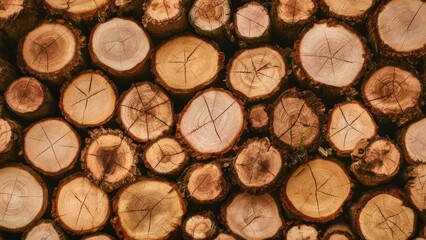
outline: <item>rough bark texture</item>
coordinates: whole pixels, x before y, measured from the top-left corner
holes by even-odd
[[[37,8],[38,0],[17,0],[15,1],[5,1],[1,3],[2,7],[0,11],[0,29],[2,29],[6,32],[8,36],[16,41],[24,35],[36,25],[38,20],[38,13]]]
[[[0,91],[5,91],[9,84],[18,77],[18,73],[16,68],[12,65],[6,61],[4,59],[0,58]],[[3,51],[3,49],[0,49],[0,51]]]

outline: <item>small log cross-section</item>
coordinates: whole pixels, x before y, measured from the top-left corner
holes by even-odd
[[[116,215],[112,220],[112,224],[120,238],[125,239],[167,239],[168,235],[176,229],[181,224],[182,218],[186,210],[186,204],[182,198],[182,194],[178,189],[177,185],[167,182],[159,180],[142,178],[136,182],[120,190],[116,195],[113,201],[113,208]]]
[[[196,95],[185,107],[181,113],[177,127],[183,139],[193,151],[193,153],[196,157],[205,158],[212,155],[225,153],[231,149],[239,138],[245,127],[244,111],[242,105],[238,99],[228,92],[222,89],[216,89],[212,88]]]
[[[248,193],[240,193],[233,197],[222,209],[222,217],[227,226],[232,232],[245,239],[259,240],[273,238],[280,236],[284,221],[281,216],[280,210],[274,198],[267,193],[259,195],[252,195]]]
[[[14,164],[12,165],[5,165],[0,168],[0,181],[2,186],[0,190],[1,199],[0,200],[0,229],[14,232],[24,230],[28,226],[40,219],[46,209],[48,202],[48,191],[42,179],[30,168],[23,165]]]
[[[423,214],[426,212],[426,190],[424,187],[426,183],[426,164],[419,164],[417,165],[411,166],[407,169],[406,176],[408,180],[406,186],[407,191],[410,199],[414,206]]]
[[[353,102],[348,102],[336,104],[329,114],[329,120],[327,128],[326,137],[328,141],[338,156],[349,156],[351,152],[355,149],[359,141],[369,139],[375,136],[377,132],[377,127],[371,114],[359,102],[351,101]]]
[[[109,235],[102,233],[99,233],[95,234],[83,237],[83,238],[80,239],[82,240],[115,240],[115,238]]]
[[[358,23],[368,18],[367,16],[377,0],[362,0],[352,1],[330,0],[320,0],[319,2],[322,9],[328,16],[338,18],[353,24],[354,23]]]
[[[86,139],[86,148],[82,151],[81,162],[81,167],[87,174],[88,178],[94,182],[106,192],[110,192],[120,187],[125,184],[132,182],[140,175],[139,171],[136,165],[138,161],[135,144],[119,130],[103,129],[98,129],[90,132],[91,138]]]
[[[422,0],[391,0],[385,2],[379,6],[372,19],[368,23],[368,27],[369,35],[377,52],[384,55],[394,57],[414,56],[421,57],[426,53],[426,25],[424,24],[426,21],[426,3]]]
[[[326,240],[355,240],[357,239],[354,234],[353,234],[351,229],[348,225],[344,223],[338,222],[328,227],[323,235],[323,239]]]
[[[139,75],[149,70],[149,59],[151,52],[151,43],[149,37],[140,24],[133,20],[121,18],[114,18],[108,21],[97,25],[92,29],[89,42],[89,50],[93,63],[116,78],[126,78],[131,78]]]
[[[222,40],[226,35],[226,27],[230,20],[231,10],[229,0],[195,0],[190,10],[189,15],[189,20],[191,24],[197,33],[204,36],[213,38],[218,40]]]
[[[58,176],[73,168],[78,158],[80,151],[80,140],[78,135],[66,121],[59,119],[45,119],[31,125],[24,133],[24,143],[23,150],[26,161],[34,168],[44,174],[50,176]]]
[[[120,124],[123,128],[135,141],[142,142],[147,142],[161,137],[172,129],[175,117],[172,104],[168,96],[162,91],[160,87],[149,82],[141,82],[135,84],[128,90],[122,94],[119,104],[117,118]]]
[[[402,197],[402,193],[398,190],[392,189],[384,192],[379,191],[365,194],[359,201],[352,206],[350,211],[351,215],[351,221],[360,237],[364,239],[385,239],[402,240],[411,239],[415,232],[416,216],[414,210],[409,207],[404,201]]]
[[[91,232],[95,232],[101,229],[107,221],[110,213],[110,203],[107,194],[85,177],[78,174],[67,177],[61,181],[55,191],[55,197],[52,206],[52,216],[54,216],[56,221],[58,221],[64,229],[74,234],[82,234]]]
[[[391,140],[384,138],[379,138],[372,141],[366,146],[360,146],[359,148],[355,148],[353,153],[351,155],[353,162],[351,165],[350,170],[361,183],[368,186],[375,186],[389,181],[398,173],[401,163],[402,155],[399,149]],[[358,145],[362,144],[362,140]]]
[[[180,173],[188,162],[189,160],[189,155],[185,149],[176,139],[169,137],[164,137],[150,143],[145,149],[142,155],[142,159],[144,162],[146,167],[156,174],[170,176],[176,175]]]
[[[325,108],[320,99],[317,98],[312,92],[308,91],[298,92],[295,87],[285,91],[276,101],[272,106],[271,116],[272,118],[272,122],[270,126],[272,135],[285,145],[291,149],[295,149],[301,146],[308,150],[316,150],[323,140],[322,134],[323,128],[325,122],[324,117]]]
[[[315,158],[300,166],[287,177],[282,186],[280,197],[284,207],[292,213],[304,220],[318,222],[325,222],[334,219],[339,216],[342,211],[342,207],[346,201],[350,198],[352,186],[353,185],[349,176],[342,165],[336,161],[320,158]]]
[[[400,141],[404,154],[405,160],[412,164],[419,163],[426,163],[426,140],[425,136],[426,126],[426,117],[412,123],[405,128],[402,134]]]
[[[260,104],[254,106],[250,108],[249,113],[248,119],[250,124],[250,127],[255,131],[262,131],[267,130],[267,129],[269,125],[269,118],[266,107],[265,105]]]
[[[115,112],[116,104],[118,97],[117,91],[115,85],[108,78],[98,71],[87,71],[80,74],[67,83],[63,85],[59,105],[66,119],[78,127],[92,127],[99,126],[109,121]]]
[[[97,18],[101,17],[105,17],[110,4],[111,0],[76,0],[72,1],[68,0],[43,0],[45,5],[51,14],[59,14],[65,18],[69,18],[78,24],[82,21],[90,21]]]
[[[185,219],[182,225],[183,232],[186,239],[193,239],[197,240],[210,239],[215,235],[216,231],[216,226],[214,221],[214,217],[213,213],[209,212],[204,212],[202,213],[194,214]]]
[[[188,197],[194,202],[203,204],[216,202],[222,200],[226,195],[229,187],[224,175],[223,171],[218,163],[213,163],[203,164],[199,163],[191,166],[187,171],[184,177],[185,184]]]
[[[28,73],[41,79],[48,80],[54,84],[59,85],[66,79],[70,77],[83,66],[84,62],[81,51],[84,45],[85,37],[81,35],[80,31],[75,28],[69,23],[65,23],[61,20],[51,22],[45,21],[41,23],[34,29],[20,40],[18,52],[18,63],[21,69],[24,73]]]
[[[288,73],[287,69],[288,67],[285,59],[282,53],[282,50],[271,46],[264,46],[241,50],[235,54],[233,58],[229,62],[227,69],[227,85],[239,95],[243,99],[250,101],[268,98],[278,91],[286,79]]]
[[[259,139],[249,139],[239,152],[234,161],[233,166],[236,176],[237,181],[242,188],[253,191],[261,191],[266,189],[277,182],[280,178],[280,176],[284,168],[284,161],[278,149],[276,149],[270,142],[267,137]]]
[[[363,98],[366,105],[371,107],[371,111],[379,120],[383,120],[389,122],[395,122],[399,125],[405,124],[407,122],[422,115],[419,105],[420,99],[422,92],[422,85],[419,79],[411,72],[394,65],[386,65],[376,70],[364,81],[361,89]]]
[[[28,229],[23,235],[22,240],[34,240],[38,239],[43,240],[64,240],[66,239],[64,234],[60,227],[53,221],[44,219],[39,221],[36,225]]]
[[[214,42],[209,41],[195,35],[181,35],[166,42],[159,46],[153,56],[152,61],[152,70],[156,77],[156,81],[172,93],[181,94],[190,94],[210,84],[217,79],[218,73],[223,68],[224,57],[223,53],[219,50],[218,45]]]
[[[240,41],[240,46],[244,46],[259,43],[264,43],[270,39],[271,31],[271,22],[270,17],[268,11],[264,6],[257,2],[252,1],[238,8],[234,16],[234,26],[236,34]]]
[[[293,65],[297,79],[307,86],[314,87],[324,86],[331,89],[337,89],[338,94],[356,84],[367,65],[366,63],[369,56],[366,45],[358,34],[348,26],[330,19],[328,20],[322,20],[305,29],[300,38],[295,43],[295,56]]]
[[[306,224],[300,223],[302,224],[297,224],[293,226],[292,226],[283,234],[285,239],[288,240],[318,240],[319,238],[319,233],[317,229],[314,226]]]
[[[17,156],[22,144],[22,127],[15,122],[5,118],[0,118],[0,164],[9,161],[13,161],[17,160]]]
[[[229,234],[225,233],[219,233],[215,239],[213,240],[235,240],[237,239],[233,236]]]

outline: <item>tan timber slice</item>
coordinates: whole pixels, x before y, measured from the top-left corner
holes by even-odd
[[[0,22],[3,20],[7,20],[19,14],[24,8],[25,0],[4,0],[0,2]]]
[[[192,23],[196,29],[200,29],[201,31],[210,32],[220,28],[224,26],[228,22],[230,18],[231,12],[230,6],[228,0],[196,0],[193,5],[189,13],[189,17]]]
[[[148,6],[144,12],[145,14],[149,16],[149,18],[155,21],[162,22],[164,22],[174,18],[178,17],[179,14],[181,14],[181,10],[176,6],[180,6],[180,0],[170,0],[166,1],[158,0],[150,0],[148,5],[146,6]]]
[[[357,17],[364,16],[364,14],[375,4],[374,0],[343,0],[345,1],[339,0],[321,0],[327,7],[328,12],[331,12],[331,15],[336,16],[343,17]]]
[[[11,109],[15,112],[20,114],[31,113],[37,111],[43,103],[46,97],[46,93],[44,87],[40,82],[35,79],[31,77],[22,77],[12,82],[8,87],[5,93],[5,98],[6,102]]]
[[[182,218],[186,210],[186,206],[176,185],[168,182],[150,179],[142,179],[121,190],[116,196],[113,203],[114,212],[118,215],[112,221],[113,226],[117,232],[126,238],[131,239],[164,239],[181,224]]]
[[[21,231],[41,217],[46,209],[48,200],[47,189],[41,178],[32,170],[30,168],[23,165],[5,165],[0,168],[0,180],[1,184],[0,193],[0,228],[9,231]]]
[[[140,142],[145,142],[159,138],[171,130],[174,122],[174,112],[172,104],[169,98],[160,87],[149,82],[141,82],[134,85],[126,92],[122,94],[118,110],[118,118],[121,125],[134,140]]]
[[[99,10],[104,9],[109,3],[110,5],[111,0],[76,0],[72,1],[68,0],[43,0],[46,5],[54,12],[59,11],[66,11],[70,16],[74,20],[78,22],[81,20],[93,18]]]
[[[324,222],[335,218],[340,215],[344,203],[351,195],[352,182],[344,168],[334,161],[321,158],[315,158],[300,166],[291,174],[283,185],[281,192],[281,199],[285,207],[295,214],[306,220],[317,222]]]
[[[224,233],[219,233],[217,237],[213,240],[236,240],[236,238],[231,235]]]
[[[73,167],[79,155],[80,149],[80,140],[77,134],[66,121],[59,119],[44,119],[30,126],[26,131],[24,135],[24,154],[26,161],[32,165],[36,169],[46,175],[59,175],[67,171]]]
[[[409,167],[408,172],[406,174],[409,180],[408,181],[406,185],[406,189],[408,190],[408,195],[411,200],[411,201],[418,210],[423,213],[426,211],[426,190],[424,187],[426,183],[426,164],[420,164]]]
[[[105,76],[99,72],[94,72],[90,71],[88,72],[82,73],[63,86],[60,102],[61,109],[65,117],[77,126],[84,127],[90,127],[102,125],[111,119],[115,111],[117,99],[118,99],[117,92],[114,84]]]
[[[299,225],[292,226],[284,235],[286,240],[317,240],[319,239],[319,235],[318,230],[314,227],[310,225],[303,224],[299,224]]]
[[[426,163],[426,140],[425,136],[426,126],[426,117],[410,124],[404,131],[402,136],[401,145],[403,149],[405,158],[408,162],[413,163]]]
[[[25,233],[24,234],[22,238],[24,240],[64,240],[65,238],[64,234],[61,229],[57,226],[55,222],[51,220],[40,220],[36,225],[31,228]]]
[[[100,234],[96,234],[88,236],[82,238],[81,240],[114,240],[116,239],[111,236],[107,235],[108,234],[98,233]]]
[[[242,132],[245,126],[244,115],[244,111],[240,102],[231,94],[225,90],[215,89],[209,89],[198,94],[192,99],[181,113],[178,125],[179,129],[184,141],[198,154],[203,155],[218,154],[226,152],[235,144]]]
[[[154,54],[152,62],[153,66],[153,71],[157,78],[156,80],[167,89],[177,93],[191,93],[213,82],[217,77],[218,73],[223,66],[224,56],[215,43],[203,39],[194,35],[182,35],[166,42],[159,47]]]
[[[0,153],[5,153],[9,151],[13,146],[13,140],[14,142],[13,135],[13,126],[8,120],[1,118],[0,119]]]
[[[269,46],[263,46],[250,49],[245,49],[236,53],[234,57],[230,62],[228,66],[227,81],[229,87],[239,93],[243,95],[244,98],[250,100],[263,99],[269,97],[276,92],[280,88],[287,73],[287,64],[279,49]]]
[[[243,38],[260,38],[268,33],[271,23],[269,16],[268,10],[264,6],[259,3],[253,1],[244,5],[238,9],[235,15],[235,27],[237,35]]]
[[[278,4],[277,11],[277,15],[280,20],[284,22],[289,24],[293,24],[306,21],[311,17],[314,11],[316,6],[314,1],[310,0],[280,0],[276,3]]]
[[[267,109],[265,105],[259,104],[260,105],[256,105],[250,108],[249,113],[249,121],[252,128],[256,130],[261,130],[267,127],[269,122],[269,117],[267,111]]]
[[[192,239],[200,240],[203,239],[209,239],[214,235],[216,226],[215,227],[215,223],[212,218],[213,218],[213,214],[210,212],[206,212],[208,213],[202,213],[193,215],[189,217],[184,221],[183,226],[184,233]]]

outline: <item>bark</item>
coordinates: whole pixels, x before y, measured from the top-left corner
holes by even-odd
[[[410,166],[406,169],[405,175],[406,181],[407,179],[406,186],[407,194],[412,204],[424,215],[426,212],[426,207],[425,203],[426,199],[426,192],[424,189],[425,179],[424,177],[426,173],[426,164],[420,164],[416,165]]]
[[[84,234],[98,231],[103,228],[109,217],[110,213],[110,202],[106,193],[87,178],[80,174],[73,174],[60,182],[55,190],[53,199],[52,200],[52,215],[55,219],[55,221],[59,222],[62,228],[73,234]]]
[[[21,164],[11,164],[9,165],[4,165],[0,167],[0,182],[2,182],[2,188],[0,192],[3,197],[0,200],[0,213],[3,217],[0,221],[0,229],[12,232],[20,232],[26,229],[41,218],[47,207],[48,201],[48,192],[44,182],[31,168]],[[21,186],[18,188],[15,186]]]
[[[38,171],[47,176],[58,176],[62,175],[73,168],[79,156],[81,142],[79,136],[67,122],[61,119],[44,119],[34,123],[26,129],[24,135],[23,152],[26,162]]]
[[[182,228],[185,239],[191,239],[195,240],[210,239],[216,234],[216,224],[214,218],[213,212],[203,212],[201,213],[197,213],[189,216],[183,221]]]
[[[364,23],[366,19],[370,16],[370,13],[377,2],[377,0],[346,1],[348,2],[336,0],[319,0],[319,4],[324,12],[325,12],[327,16],[339,19],[353,25],[356,24]]]
[[[35,225],[30,228],[23,234],[22,239],[23,240],[44,239],[65,240],[66,238],[62,230],[54,221],[46,219],[42,219],[44,220],[41,220]]]
[[[19,74],[16,68],[8,62],[0,58],[0,91],[4,91],[6,90],[8,85],[14,80],[18,78]],[[2,51],[1,47],[0,50],[1,51]]]
[[[136,148],[138,147],[127,137],[119,130],[105,129],[101,128],[89,132],[90,138],[86,138],[86,146],[81,155],[81,167],[87,175],[87,177],[102,189],[108,193],[134,181],[141,175],[137,167],[138,160]]]
[[[348,224],[337,222],[339,223],[335,223],[329,227],[328,227],[323,236],[323,240],[356,240],[357,238],[352,232],[351,228],[347,225]]]
[[[181,224],[182,218],[186,210],[186,204],[182,197],[182,193],[179,191],[178,186],[172,183],[161,180],[141,178],[136,182],[120,190],[115,196],[113,202],[113,208],[116,215],[111,222],[119,237],[123,239],[165,239]],[[140,212],[144,214],[134,214]]]
[[[346,201],[351,197],[353,184],[343,165],[335,160],[316,157],[310,160],[299,167],[286,177],[281,188],[280,197],[284,208],[292,214],[302,220],[323,223],[335,219],[343,212],[342,208]]]
[[[0,163],[19,160],[17,159],[21,158],[18,155],[20,148],[22,144],[22,127],[18,123],[7,118],[1,117],[0,120]]]
[[[319,233],[317,229],[314,225],[310,225],[302,223],[298,224],[295,224],[291,226],[286,230],[284,230],[284,238],[287,240],[317,240],[320,238]]]
[[[53,115],[57,109],[55,100],[54,100],[50,91],[47,86],[40,82],[36,79],[32,77],[21,77],[10,84],[6,90],[4,94],[5,98],[8,108],[18,116],[25,119],[30,120],[34,120]]]
[[[7,38],[6,34],[4,32],[0,31],[0,59],[7,61],[11,61],[12,60],[12,56],[10,43]]]
[[[102,72],[98,71],[89,70],[81,73],[69,81],[68,81],[62,86],[59,106],[65,119],[80,128],[93,127],[102,125],[108,122],[114,115],[116,108],[116,103],[118,99],[118,93],[114,83],[107,78]]]
[[[114,2],[115,12],[116,12],[118,16],[126,15],[132,12],[136,12],[138,15],[138,16],[142,13],[139,13],[142,8],[143,2],[145,1],[141,0],[114,0]]]
[[[269,122],[269,117],[267,111],[266,106],[262,104],[259,104],[254,106],[249,109],[248,120],[252,131],[259,132],[263,132],[267,130],[268,130]]]
[[[152,57],[152,71],[156,77],[156,81],[167,90],[178,95],[190,95],[212,83],[218,78],[218,74],[222,70],[224,63],[224,55],[220,50],[217,44],[211,41],[195,35],[185,34],[171,39],[159,45]]]
[[[79,24],[82,22],[90,22],[101,21],[110,16],[112,11],[111,0],[78,0],[74,1],[64,0],[43,0],[43,2],[48,11],[53,15],[58,15],[65,19],[70,19],[77,24]]]
[[[422,119],[412,122],[406,127],[404,129],[399,139],[400,145],[403,151],[404,155],[404,159],[411,164],[422,163],[426,163],[426,150],[424,146],[426,144],[426,140],[424,140],[423,134],[426,128],[426,118],[422,118]]]
[[[115,240],[115,238],[109,235],[102,233],[97,233],[95,234],[87,236],[85,236],[80,240]]]
[[[0,4],[3,13],[0,17],[0,29],[3,29],[10,38],[16,41],[23,36],[37,24],[38,16],[37,8],[37,4],[35,0],[18,0],[13,2],[13,4],[8,4],[8,0]]]

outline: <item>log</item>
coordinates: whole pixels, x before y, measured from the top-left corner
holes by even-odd
[[[342,212],[342,208],[346,201],[351,197],[353,184],[343,165],[335,160],[316,157],[301,165],[295,170],[284,180],[280,193],[280,198],[285,209],[300,219],[307,221],[323,223],[337,218]]]
[[[126,15],[132,12],[136,12],[138,15],[142,14],[141,11],[144,0],[114,0],[114,5],[116,14],[119,16]]]
[[[19,74],[15,67],[8,62],[1,58],[0,59],[0,91],[5,91],[10,83],[14,80],[18,78]],[[1,52],[3,50],[1,49],[0,49]]]
[[[380,121],[396,123],[399,127],[404,124],[413,119],[421,117],[422,113],[420,107],[422,104],[422,96],[423,88],[418,76],[415,71],[409,69],[411,68],[402,67],[400,63],[395,64],[383,64],[379,67],[377,67],[370,74],[363,83],[361,88],[362,96],[366,105],[370,107],[371,111],[376,117]]]
[[[184,176],[184,183],[186,190],[188,198],[192,201],[196,203],[203,204],[207,204],[214,203],[220,201],[225,198],[230,187],[228,183],[225,178],[225,176],[221,167],[218,163],[213,162],[205,164],[201,163],[194,164],[188,168]]]
[[[107,17],[111,14],[111,0],[78,0],[74,1],[64,0],[43,0],[43,2],[48,11],[53,15],[58,15],[66,19],[70,19],[79,25],[82,22],[87,22],[105,19]]]
[[[9,0],[3,1],[0,5],[0,29],[3,29],[10,38],[16,41],[24,35],[30,30],[37,24],[38,17],[37,6],[37,1],[33,0]]]
[[[49,116],[53,114],[57,108],[56,104],[48,87],[34,78],[25,76],[13,81],[6,90],[4,94],[7,105],[9,109],[21,118],[29,120],[34,120]]]
[[[279,39],[287,40],[285,41],[289,42],[293,42],[298,36],[302,30],[304,26],[311,22],[315,21],[315,14],[317,11],[317,5],[316,1],[312,0],[277,0],[272,4],[271,9],[271,17],[274,33]],[[285,45],[287,43],[279,41]]]
[[[102,72],[89,70],[81,73],[75,77],[63,84],[60,97],[59,104],[62,114],[66,120],[78,127],[82,128],[99,126],[108,122],[114,115],[118,98],[118,93],[114,83],[107,78]]]
[[[130,138],[124,136],[123,132],[119,130],[105,129],[101,128],[89,132],[91,138],[86,138],[86,146],[81,155],[81,168],[86,174],[88,178],[106,192],[110,192],[134,181],[141,175],[137,167],[138,160],[136,150],[137,148]]]
[[[295,54],[294,52],[293,71],[301,85],[320,90],[325,92],[325,94],[340,95],[347,93],[358,81],[363,74],[365,70],[370,57],[366,44],[362,37],[350,27],[344,24],[331,19],[326,20],[321,20],[306,28],[301,34],[299,38],[294,44]]]
[[[213,239],[216,240],[235,240],[237,239],[233,236],[229,234],[225,233],[219,233],[217,237]]]
[[[111,236],[104,233],[97,233],[92,235],[86,236],[84,236],[84,237],[80,239],[82,240],[115,240],[115,238]]]
[[[355,204],[351,206],[351,210],[349,211],[353,227],[362,239],[389,239],[400,240],[410,239],[415,234],[416,222],[416,215],[413,209],[412,209],[406,204],[402,193],[396,189],[392,189],[385,191],[377,191],[364,194]]]
[[[327,228],[323,235],[322,239],[327,240],[356,240],[357,238],[353,233],[351,229],[347,224],[338,222],[339,223],[335,223]]]
[[[327,16],[339,19],[344,21],[350,24],[356,24],[363,23],[369,17],[370,13],[378,0],[370,0],[350,1],[328,0],[319,0],[319,4]]]
[[[9,46],[10,44],[5,33],[2,31],[0,31],[0,59],[7,61],[11,61],[12,59],[11,47]]]
[[[270,143],[269,139],[265,137],[266,138],[256,138],[248,139],[247,141],[240,149],[232,164],[235,176],[239,185],[246,191],[259,192],[264,192],[274,186],[280,178],[285,168],[285,158],[281,156],[281,151],[276,148]]]
[[[359,102],[355,101],[347,102],[336,104],[329,113],[329,119],[326,132],[326,138],[338,156],[349,156],[351,152],[355,149],[358,142],[363,139],[370,139],[376,135],[378,128],[373,118],[366,108]]]
[[[426,179],[425,180],[426,172],[426,164],[419,164],[410,166],[406,169],[405,176],[407,181],[405,187],[407,191],[410,201],[416,209],[418,209],[423,215],[426,211],[426,191],[424,190],[424,186]]]
[[[0,181],[2,185],[0,192],[2,196],[0,199],[0,213],[2,217],[0,221],[0,229],[3,230],[13,232],[21,232],[34,223],[39,220],[46,210],[48,202],[48,192],[44,182],[32,169],[21,164],[12,164],[10,165],[2,165],[0,168]]]
[[[298,224],[296,224],[292,226],[286,231],[284,231],[284,238],[287,240],[318,240],[320,236],[318,231],[315,226],[302,223]]]
[[[284,221],[281,215],[278,205],[273,197],[267,193],[259,195],[252,195],[248,193],[240,193],[229,199],[228,203],[221,210],[223,219],[228,229],[240,237],[246,239],[258,240],[262,239],[275,238],[280,236]]]
[[[47,176],[59,176],[73,168],[79,156],[80,150],[80,141],[79,136],[67,122],[61,119],[44,119],[34,123],[25,130],[24,137],[23,152],[26,162],[38,171]]]
[[[156,81],[167,90],[175,94],[186,95],[193,93],[214,82],[217,78],[219,73],[223,67],[224,61],[224,55],[219,49],[217,44],[211,41],[207,40],[195,35],[181,35],[163,43],[156,50],[152,57],[152,71],[156,77]]]
[[[182,197],[182,193],[179,191],[178,186],[172,183],[161,180],[141,178],[136,182],[120,190],[115,196],[113,202],[113,208],[116,215],[111,222],[118,236],[122,239],[166,239],[170,233],[174,231],[181,223],[183,215],[186,211],[186,204]]]
[[[179,116],[179,120],[177,126],[178,133],[184,142],[188,145],[189,149],[196,158],[204,159],[214,155],[219,155],[227,152],[232,148],[239,138],[245,128],[245,113],[241,102],[229,92],[222,89],[211,88],[197,94],[185,107]]]
[[[309,151],[316,151],[318,147],[323,141],[323,130],[325,123],[325,118],[324,116],[325,108],[320,99],[315,96],[311,91],[299,91],[294,87],[283,92],[279,98],[274,102],[271,108],[271,118],[270,131],[275,140],[293,150],[301,147]]]
[[[389,182],[398,172],[401,166],[402,156],[399,147],[390,140],[385,138],[377,138],[369,142],[360,141],[357,145],[360,147],[356,147],[351,155],[353,161],[351,165],[350,170],[363,185],[370,186],[375,186]]]
[[[252,130],[256,132],[262,132],[267,130],[269,125],[269,117],[267,111],[266,106],[262,104],[258,104],[250,108],[249,111],[248,118],[249,124]]]
[[[146,146],[141,157],[146,167],[152,172],[159,175],[166,176],[176,176],[181,173],[188,163],[189,161],[189,155],[186,150],[181,144],[181,143],[174,138],[170,137],[164,137],[153,141]]]
[[[423,57],[426,53],[426,25],[422,24],[426,21],[426,7],[423,0],[388,0],[383,2],[377,9],[368,24],[368,35],[375,51],[379,54],[389,57]]]
[[[49,219],[44,219],[42,220],[41,220],[35,225],[30,228],[23,234],[22,239],[23,240],[45,239],[45,240],[49,239],[56,240],[64,240],[66,239],[64,234],[61,228],[53,221]]]
[[[85,44],[85,37],[81,35],[81,32],[70,24],[62,20],[54,21],[43,21],[20,40],[18,50],[18,64],[23,72],[41,79],[46,80],[55,85],[60,85],[66,79],[71,78],[73,74],[80,70],[85,64],[82,54],[82,49]]]
[[[169,97],[163,91],[160,87],[149,82],[145,81],[134,84],[130,89],[122,93],[119,103],[117,116],[117,120],[121,126],[134,141],[141,142],[147,142],[162,137],[172,130],[175,120],[174,109]]]
[[[171,0],[167,1],[157,0],[148,0],[143,3],[143,10],[144,14],[142,20],[143,25],[153,38],[160,39],[167,38],[171,36],[185,31],[188,27],[188,12],[191,1],[187,0]]]
[[[182,228],[185,239],[200,240],[205,239],[211,239],[216,233],[216,224],[214,220],[214,216],[212,212],[202,212],[200,213],[193,214],[189,216],[183,221]]]
[[[56,221],[60,223],[61,227],[70,233],[79,235],[98,231],[103,228],[109,217],[110,213],[110,202],[106,193],[87,178],[80,174],[74,174],[64,179],[60,182],[55,190],[54,197],[52,201],[52,215]]]
[[[139,23],[134,20],[125,18],[115,18],[98,24],[92,29],[89,40],[89,51],[93,64],[97,66],[117,79],[117,83],[128,81],[149,72],[149,58],[151,54],[151,50],[152,46],[151,41],[148,35]]]
[[[426,151],[425,147],[426,141],[423,134],[426,129],[426,118],[422,118],[422,119],[411,122],[403,131],[399,140],[402,149],[404,154],[404,159],[411,164],[422,163],[426,163]]]
[[[276,47],[265,45],[266,46],[245,49],[238,51],[229,62],[227,66],[227,86],[241,98],[246,101],[251,101],[267,99],[271,97],[279,90],[281,86],[287,83],[288,65],[282,49]]]
[[[18,154],[22,145],[22,127],[18,123],[7,118],[0,117],[0,163],[8,162],[10,161],[14,161],[18,159]]]

